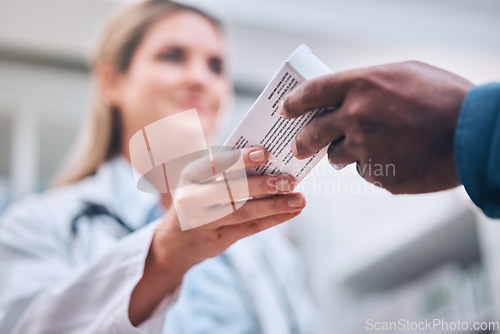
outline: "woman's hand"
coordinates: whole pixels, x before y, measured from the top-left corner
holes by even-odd
[[[246,173],[241,174],[242,170],[231,170],[225,180],[221,177],[209,179],[216,172],[226,170],[238,160],[243,162],[240,166],[248,169],[264,164],[269,157],[265,148],[253,147],[240,150],[235,157],[234,153],[223,152],[214,156],[213,161],[206,158],[199,159],[183,168],[174,190],[173,203],[157,228],[147,259],[143,277],[132,294],[129,312],[130,319],[135,326],[147,318],[166,295],[172,292],[182,280],[184,274],[194,265],[210,257],[217,256],[238,240],[286,221],[300,214],[305,205],[305,199],[301,193],[292,193],[295,181],[290,175],[247,176],[248,189],[240,189]],[[182,231],[179,216],[184,220],[187,218],[201,226]],[[227,185],[237,183],[237,188],[231,187],[233,198],[227,195]],[[171,201],[169,194],[163,198],[165,203]],[[237,202],[247,197],[251,198],[244,202]],[[173,206],[183,214],[179,215]]]

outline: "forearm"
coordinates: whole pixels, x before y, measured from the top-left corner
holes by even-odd
[[[165,297],[173,294],[180,285],[184,275],[190,266],[180,262],[181,257],[179,252],[174,251],[173,247],[166,248],[164,244],[172,246],[174,245],[168,242],[168,235],[164,235],[165,232],[160,229],[153,238],[145,264],[143,276],[134,289],[131,296],[129,308],[129,317],[133,325],[136,326],[140,324],[150,317]]]

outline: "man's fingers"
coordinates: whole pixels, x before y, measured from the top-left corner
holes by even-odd
[[[341,110],[333,110],[333,111],[317,115],[309,123],[304,126],[291,143],[292,154],[299,159],[304,159],[311,156],[330,143],[344,136],[344,130],[341,126],[341,121],[342,117]]]
[[[347,79],[349,72],[346,71],[328,75],[309,80],[299,85],[285,95],[279,106],[279,112],[284,119],[295,118],[310,111],[324,107],[340,105],[343,101],[346,94],[348,86]]]
[[[358,161],[351,153],[346,150],[344,143],[344,138],[341,139],[333,142],[329,145],[328,152],[328,157],[329,161],[333,168],[339,170],[352,163]]]

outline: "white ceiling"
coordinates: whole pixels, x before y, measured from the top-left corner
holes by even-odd
[[[232,24],[298,34],[302,34],[330,39],[351,40],[358,42],[389,41],[428,40],[440,40],[446,37],[449,42],[461,43],[465,40],[478,43],[493,38],[498,38],[498,29],[485,30],[487,26],[500,28],[500,1],[455,1],[433,0],[406,1],[396,0],[365,0],[343,1],[311,0],[307,1],[293,0],[261,0],[245,1],[223,0],[180,0],[180,2],[191,4],[213,12],[227,22]],[[500,50],[500,45],[493,45],[496,50]]]
[[[231,39],[235,79],[240,86],[258,90],[267,82],[284,58],[299,44],[305,42],[335,70],[411,58],[424,60],[456,71],[477,81],[493,80],[500,77],[500,2],[492,0],[418,0],[405,1],[395,0],[364,0],[346,1],[254,0],[250,1],[220,0],[179,0],[181,2],[195,5],[213,13],[227,24],[228,35]],[[87,0],[1,0],[0,5],[0,53],[13,51],[34,56],[41,55],[57,59],[83,63],[91,47],[93,39],[108,16],[123,1]]]

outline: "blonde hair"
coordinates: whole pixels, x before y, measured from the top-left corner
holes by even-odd
[[[82,127],[75,143],[69,153],[65,158],[59,171],[54,179],[53,186],[60,186],[77,182],[95,173],[101,164],[119,154],[122,149],[122,136],[120,112],[117,108],[108,104],[99,88],[94,84],[94,88],[91,111]],[[210,21],[222,32],[220,23],[213,17],[195,8],[165,0],[150,0],[123,8],[112,18],[103,32],[92,59],[92,67],[94,71],[99,64],[106,62],[110,63],[120,73],[126,72],[129,67],[133,55],[137,47],[149,28],[155,23],[169,14],[179,11],[188,11],[197,13]]]

